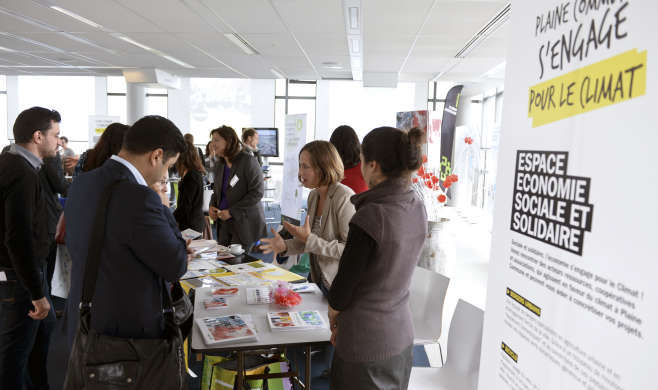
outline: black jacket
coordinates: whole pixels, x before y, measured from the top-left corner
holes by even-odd
[[[64,178],[64,171],[61,157],[58,152],[55,157],[48,157],[43,159],[43,164],[39,172],[39,176],[41,181],[42,191],[46,207],[47,215],[47,230],[49,239],[53,240],[56,232],[57,223],[63,209],[56,194],[60,194],[66,198],[69,183]]]
[[[191,170],[185,175],[179,183],[177,207],[173,214],[181,231],[190,228],[198,232],[203,232],[204,226],[203,203],[203,177],[199,171]]]
[[[255,157],[246,151],[242,151],[234,159],[229,172],[229,186],[227,190],[228,209],[232,218],[222,223],[228,224],[228,230],[238,238],[238,242],[245,248],[249,247],[260,238],[266,236],[266,230],[264,212],[261,202],[264,192],[264,184],[262,171]],[[215,169],[214,192],[209,206],[218,207],[221,202],[221,193],[223,182],[225,162],[221,158]],[[220,244],[224,245],[228,244],[226,237],[219,236],[218,240]],[[231,180],[237,180],[232,187],[230,183]]]
[[[42,264],[48,253],[50,241],[48,237],[46,211],[42,196],[42,189],[37,170],[22,156],[12,153],[2,153],[0,157],[0,197],[4,206],[0,209],[0,233],[3,243],[0,247],[0,268],[6,268],[13,269],[17,274],[20,284],[29,291],[33,301],[44,297],[41,275]]]
[[[113,191],[106,212],[106,228],[96,287],[91,310],[91,327],[104,334],[121,337],[148,338],[161,338],[164,330],[162,307],[164,290],[161,281],[175,282],[186,271],[187,265],[186,245],[168,208],[163,206],[159,196],[150,188],[139,184],[127,167],[111,159],[98,168],[80,175],[70,187],[65,209],[66,219],[66,244],[72,258],[71,286],[66,309],[66,322],[70,350],[77,327],[84,272],[92,228],[101,195],[110,184],[118,180],[124,180]]]

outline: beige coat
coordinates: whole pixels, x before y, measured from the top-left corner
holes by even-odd
[[[354,206],[349,199],[354,193],[352,189],[340,183],[336,183],[329,187],[326,201],[323,208],[319,235],[311,233],[305,243],[297,239],[286,240],[287,250],[286,254],[291,255],[305,253],[309,253],[312,262],[316,263],[319,267],[322,277],[313,273],[312,277],[315,282],[322,280],[326,281],[326,287],[330,288],[338,269],[339,261],[344,249],[349,229],[349,223],[355,211]],[[308,195],[308,213],[311,224],[316,212],[320,193],[315,189]],[[311,265],[311,273],[315,268]]]

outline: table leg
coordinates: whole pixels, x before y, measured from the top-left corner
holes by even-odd
[[[238,357],[237,355],[238,361],[238,370],[236,378],[237,384],[236,390],[242,390],[243,388],[243,384],[244,378],[243,380],[244,370],[244,352],[242,351],[238,351]]]
[[[309,343],[306,347],[306,358],[305,371],[306,381],[305,386],[305,390],[310,390],[311,388],[311,346]]]

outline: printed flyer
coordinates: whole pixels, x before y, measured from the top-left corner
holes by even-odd
[[[492,246],[479,381],[479,390],[577,390],[584,389],[619,390],[655,389],[658,382],[658,300],[657,265],[658,241],[658,176],[653,158],[658,140],[658,69],[655,65],[658,52],[658,1],[564,0],[533,1],[513,0],[506,68],[505,105],[503,113]]]

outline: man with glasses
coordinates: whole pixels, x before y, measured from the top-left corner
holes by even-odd
[[[48,254],[47,214],[38,173],[44,158],[55,156],[58,145],[60,115],[56,111],[38,107],[33,107],[20,113],[15,122],[13,129],[16,142],[7,153],[0,155],[0,194],[4,207],[0,209],[0,232],[2,239],[0,246],[0,389],[48,388],[46,373],[46,357],[50,336],[55,320],[48,293],[48,284],[45,260]],[[33,370],[28,374],[28,359],[31,367],[39,367],[38,373]],[[36,357],[32,350],[39,351]]]

